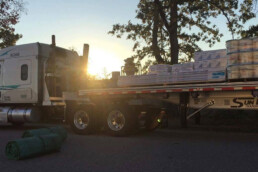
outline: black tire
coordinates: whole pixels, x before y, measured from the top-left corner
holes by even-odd
[[[159,123],[153,127],[153,123],[156,122],[157,118],[156,120],[157,115],[158,117],[159,111],[155,110],[151,110],[153,111],[148,111],[147,113],[145,126],[145,130],[150,132],[156,130],[160,125]]]
[[[95,121],[94,122],[93,109],[91,108],[78,108],[78,109],[73,112],[74,113],[68,114],[70,118],[69,121],[70,125],[75,133],[83,135],[90,134],[93,132]]]
[[[132,107],[124,105],[114,105],[110,107],[109,107],[107,112],[106,115],[106,128],[108,133],[113,136],[125,136],[131,134],[135,132],[137,128],[137,120],[136,116]]]

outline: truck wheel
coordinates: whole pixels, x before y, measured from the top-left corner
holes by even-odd
[[[81,109],[77,109],[73,114],[71,119],[70,120],[70,124],[75,133],[80,134],[85,134],[83,135],[90,134],[93,130],[94,121],[93,119],[92,112],[91,110]]]
[[[135,131],[137,124],[136,115],[135,115],[130,107],[125,107],[117,106],[119,107],[115,107],[109,108],[109,109],[106,116],[107,118],[106,123],[106,127],[109,133],[110,134],[114,136],[124,136],[130,134],[134,131]]]

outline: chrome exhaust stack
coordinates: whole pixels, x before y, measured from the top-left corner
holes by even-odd
[[[83,66],[81,67],[85,68],[87,74],[88,70],[88,63],[89,49],[89,44],[84,44],[83,49],[83,55],[81,59],[82,63]]]

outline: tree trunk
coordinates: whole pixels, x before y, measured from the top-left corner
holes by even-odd
[[[153,54],[156,60],[159,64],[162,63],[164,63],[164,61],[161,56],[160,51],[160,49],[158,45],[158,32],[159,26],[158,28],[159,24],[159,15],[158,8],[156,4],[154,4],[154,13],[153,22],[152,39],[152,48]]]
[[[169,34],[170,44],[171,60],[171,64],[176,64],[178,63],[178,59],[179,47],[177,35],[178,26],[177,21],[178,14],[177,13],[177,0],[171,0],[170,5],[170,25]]]
[[[160,2],[159,0],[154,0],[154,1],[158,8],[160,16],[166,28],[169,33],[170,49],[171,56],[170,54],[171,59],[170,64],[177,64],[178,62],[178,58],[179,48],[177,34],[178,27],[177,20],[178,16],[177,11],[177,4],[178,4],[177,0],[170,0],[169,9],[170,7],[170,16],[169,20],[171,20],[168,22],[166,14],[164,8]]]

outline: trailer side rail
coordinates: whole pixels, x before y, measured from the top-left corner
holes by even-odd
[[[258,90],[258,81],[250,81],[246,82],[234,82],[218,83],[198,84],[173,85],[159,86],[138,87],[115,88],[102,89],[82,90],[79,91],[79,96],[94,95],[101,95],[132,94],[143,94],[160,93],[181,92],[185,92],[206,91],[225,91],[246,90]]]

